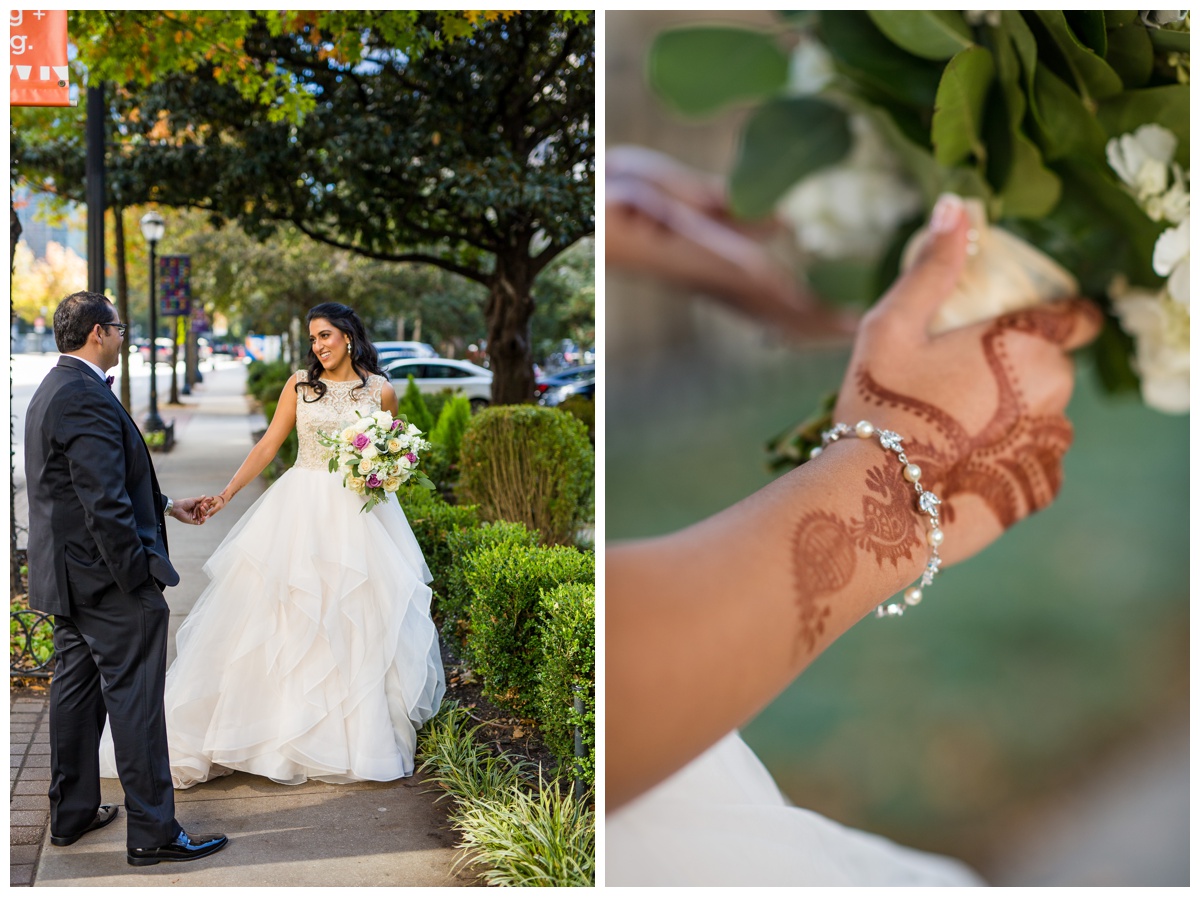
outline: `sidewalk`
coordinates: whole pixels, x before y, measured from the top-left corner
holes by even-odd
[[[316,782],[288,787],[241,772],[176,793],[177,818],[190,832],[226,832],[231,842],[222,852],[202,861],[137,868],[126,865],[124,811],[113,824],[65,848],[51,847],[48,837],[49,752],[47,698],[35,695],[10,698],[10,886],[276,886],[473,885],[473,877],[452,873],[454,838],[435,795],[419,776],[394,782],[334,786]],[[219,492],[252,447],[251,432],[264,426],[262,415],[250,413],[244,394],[244,368],[230,363],[208,373],[182,406],[159,405],[162,418],[175,420],[176,445],[170,453],[154,455],[156,471],[165,494],[178,498]],[[200,528],[168,520],[168,536],[181,583],[165,593],[172,612],[168,662],[174,659],[174,634],[208,582],[200,567],[265,486],[260,479],[239,493],[234,506]],[[102,780],[102,802],[124,803],[117,780]],[[134,418],[141,421],[147,409],[135,401]]]

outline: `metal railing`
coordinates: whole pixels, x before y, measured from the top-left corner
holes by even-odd
[[[51,678],[55,657],[52,641],[54,623],[51,615],[40,611],[26,609],[10,611],[10,677],[35,678]]]

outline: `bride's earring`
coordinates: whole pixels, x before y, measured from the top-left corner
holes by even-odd
[[[347,351],[349,354],[352,350],[352,342],[348,341],[347,344]]]

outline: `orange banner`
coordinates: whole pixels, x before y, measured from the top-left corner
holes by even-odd
[[[47,11],[10,10],[10,105],[15,106],[71,106],[68,73],[67,38],[67,10]]]

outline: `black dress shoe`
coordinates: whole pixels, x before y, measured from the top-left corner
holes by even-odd
[[[127,860],[130,865],[139,866],[153,865],[163,861],[186,861],[199,859],[217,852],[228,844],[228,838],[222,834],[190,834],[182,829],[175,839],[164,845],[153,848],[129,848],[127,852]]]
[[[51,843],[56,846],[68,846],[76,842],[84,835],[92,831],[102,828],[112,822],[118,816],[118,805],[100,805],[93,821],[83,830],[73,836],[51,836]]]

